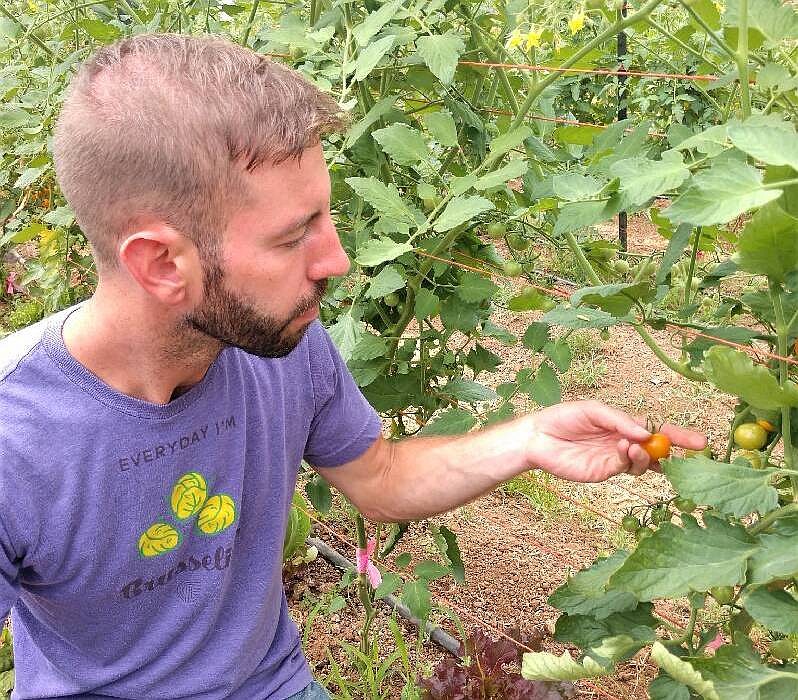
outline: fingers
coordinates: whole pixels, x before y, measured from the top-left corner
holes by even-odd
[[[651,462],[650,456],[648,454],[640,445],[635,443],[630,446],[629,451],[629,456],[632,462],[632,466],[628,472],[634,475],[638,476],[642,475],[649,467]]]
[[[591,401],[588,409],[590,418],[594,424],[609,431],[616,432],[628,440],[637,442],[645,440],[652,435],[648,430],[637,422],[635,418],[620,410],[596,401]]]
[[[707,438],[702,434],[670,423],[666,423],[661,426],[660,431],[670,439],[673,445],[686,449],[699,450],[703,449],[707,444]]]

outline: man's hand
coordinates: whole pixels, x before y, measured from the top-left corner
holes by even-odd
[[[626,413],[597,401],[578,401],[559,404],[538,411],[529,417],[528,456],[529,466],[543,469],[561,478],[582,482],[600,482],[620,473],[641,474],[650,468],[658,469],[658,462],[653,462],[641,445],[651,434],[638,420]],[[706,446],[706,438],[699,433],[666,423],[660,429],[671,441],[674,446],[697,450]]]

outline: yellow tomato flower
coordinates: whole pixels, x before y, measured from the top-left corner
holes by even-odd
[[[573,36],[580,31],[584,27],[586,15],[583,9],[579,9],[568,21],[568,25]]]
[[[532,47],[540,47],[542,34],[542,29],[536,28],[530,28],[530,31],[526,34],[525,47],[525,51],[529,51]]]
[[[519,47],[523,41],[523,37],[517,27],[510,36],[507,44],[508,48],[512,48]]]

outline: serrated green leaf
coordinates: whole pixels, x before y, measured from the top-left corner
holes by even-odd
[[[415,299],[415,303],[414,316],[420,321],[428,317],[436,315],[440,307],[440,298],[427,288],[420,288],[416,294]]]
[[[634,304],[636,300],[650,301],[654,296],[654,291],[646,282],[634,284],[630,283],[611,284],[593,287],[586,287],[575,292],[571,297],[570,301],[573,307],[579,307],[583,304],[597,307],[617,317],[626,316]]]
[[[533,287],[529,287],[518,294],[510,298],[507,303],[507,308],[512,311],[519,312],[534,310],[540,310],[547,311],[551,309],[555,306],[555,302],[549,297],[545,295]]]
[[[387,572],[382,575],[382,581],[379,586],[375,589],[374,595],[376,599],[384,598],[392,594],[400,588],[403,581],[400,576],[392,572]]]
[[[350,314],[342,314],[338,319],[328,330],[329,334],[336,346],[345,362],[351,359],[354,348],[361,338],[364,333],[364,323],[354,320]]]
[[[553,363],[560,372],[566,372],[569,368],[572,361],[572,352],[570,347],[566,341],[558,340],[558,341],[546,343],[543,348],[543,352]]]
[[[691,658],[690,662],[713,687],[719,700],[794,700],[798,691],[798,669],[794,666],[770,667],[762,664],[759,654],[752,649],[750,640],[740,634],[735,645],[723,645],[716,652],[714,657]]]
[[[682,155],[677,151],[666,151],[660,161],[654,161],[646,158],[636,157],[615,162],[609,169],[611,175],[620,178],[620,190],[633,205],[643,205],[654,197],[661,194],[677,188],[690,176],[690,171],[683,164]]]
[[[491,401],[497,398],[496,393],[490,388],[473,381],[461,378],[457,378],[450,381],[438,390],[441,394],[455,399],[461,401],[472,403],[484,401]]]
[[[706,516],[704,529],[686,520],[683,528],[666,522],[651,536],[640,541],[636,549],[610,579],[609,586],[630,592],[640,600],[647,601],[657,598],[677,598],[693,591],[705,591],[714,586],[739,584],[744,580],[748,557],[756,551],[757,545],[741,526],[729,524],[716,518]]]
[[[465,49],[465,44],[460,37],[452,33],[441,35],[423,36],[416,39],[416,46],[419,54],[429,69],[444,85],[448,85],[453,79],[458,60]]]
[[[405,279],[398,267],[390,265],[383,268],[376,276],[372,278],[365,296],[373,299],[380,298],[405,286]]]
[[[365,46],[380,29],[392,19],[403,3],[403,0],[393,0],[384,4],[375,11],[370,13],[361,23],[354,27],[352,34],[355,39],[360,46]]]
[[[498,158],[521,144],[528,137],[533,134],[531,128],[525,125],[522,125],[510,131],[502,133],[492,140],[490,144],[490,155],[494,158]]]
[[[559,681],[570,681],[587,678],[595,678],[611,674],[614,668],[613,664],[607,665],[598,663],[588,656],[580,662],[575,661],[567,650],[560,657],[547,652],[531,652],[523,654],[521,676],[528,680]]]
[[[448,576],[450,572],[449,568],[433,560],[423,560],[414,567],[414,573],[416,577],[427,581]]]
[[[783,5],[777,0],[749,0],[746,4],[747,14],[747,24],[749,29],[756,29],[773,45],[786,38],[798,38],[798,17],[793,7],[789,5]],[[733,27],[738,27],[740,22],[739,0],[729,0],[723,19],[726,26]]]
[[[591,201],[571,202],[564,205],[560,210],[553,232],[555,236],[580,230],[604,221],[612,216],[608,209],[606,201],[601,200],[597,201]]]
[[[749,561],[749,583],[755,585],[766,584],[778,579],[792,576],[798,569],[798,515],[793,517],[780,519],[768,532],[760,534],[757,538],[759,547]]]
[[[738,396],[751,405],[763,409],[777,409],[783,406],[798,406],[798,386],[788,380],[782,387],[776,377],[764,366],[754,364],[751,358],[746,354],[726,346],[715,345],[705,353],[704,371],[708,379],[721,390]]]
[[[449,112],[441,109],[440,111],[432,112],[425,116],[423,120],[425,126],[437,142],[446,147],[451,147],[456,146],[458,142],[456,125],[453,118]]]
[[[651,658],[658,666],[674,679],[692,689],[706,700],[727,700],[718,695],[712,682],[704,678],[701,673],[697,670],[687,661],[683,660],[671,653],[659,642],[655,642],[652,647]]]
[[[355,346],[352,353],[352,359],[361,360],[369,360],[384,356],[388,349],[387,341],[381,337],[366,331]]]
[[[687,190],[662,212],[664,216],[674,223],[689,223],[693,225],[708,225],[726,223],[750,209],[762,206],[780,196],[783,191],[775,189],[767,190],[763,189],[762,174],[753,167],[743,163],[733,161],[714,164],[710,169],[701,172],[693,177]]]
[[[382,58],[394,47],[395,37],[389,35],[369,44],[366,48],[361,51],[355,63],[355,71],[354,78],[357,82],[365,79],[377,65]]]
[[[349,148],[375,123],[392,109],[397,97],[394,95],[382,99],[377,102],[360,121],[356,122],[347,132],[344,147]],[[348,178],[355,180],[365,179],[366,180],[377,180],[374,178]]]
[[[759,210],[746,225],[739,239],[737,256],[740,269],[751,273],[765,275],[777,282],[783,282],[788,273],[798,268],[798,219],[786,213],[774,201]]]
[[[69,206],[60,206],[41,217],[43,222],[62,228],[68,228],[74,223],[75,219],[73,212]]]
[[[387,127],[372,132],[373,137],[387,154],[397,163],[401,165],[412,165],[420,161],[428,159],[430,155],[425,139],[420,132],[405,124],[395,123]]]
[[[751,119],[741,123],[729,124],[728,135],[733,144],[738,148],[749,155],[765,163],[773,165],[787,165],[798,170],[798,137],[793,126],[786,122],[781,122],[781,128],[778,122],[763,123],[760,119]]]
[[[480,191],[492,188],[503,184],[509,180],[522,177],[527,171],[529,166],[525,160],[519,159],[512,160],[501,168],[479,178],[474,184],[474,189]]]
[[[568,328],[584,329],[589,328],[603,328],[614,325],[628,319],[619,318],[599,309],[581,307],[577,308],[560,307],[548,312],[542,317],[541,321],[550,325],[556,325]]]
[[[440,310],[440,317],[442,322],[447,329],[453,329],[465,332],[472,332],[476,327],[481,317],[488,312],[483,312],[479,305],[466,303],[454,294],[442,302]]]
[[[468,221],[474,217],[489,210],[493,209],[494,206],[492,202],[480,196],[459,196],[450,200],[444,210],[435,221],[433,227],[436,232],[445,232]]]
[[[561,401],[561,388],[559,379],[554,371],[547,363],[543,363],[539,367],[528,393],[535,402],[542,406],[549,406],[557,404]]]
[[[691,498],[697,503],[711,506],[722,513],[742,517],[753,512],[767,513],[778,505],[778,493],[770,484],[775,471],[771,469],[756,469],[746,466],[715,461],[699,455],[689,458],[673,458],[662,463],[663,471],[681,496]]]
[[[624,550],[618,550],[608,558],[596,560],[591,566],[571,576],[568,581],[551,595],[548,602],[553,606],[571,615],[589,615],[601,621],[613,613],[633,611],[638,605],[638,599],[633,595],[625,591],[607,589],[610,578],[623,564],[629,555]]]
[[[689,689],[684,685],[676,681],[662,671],[659,676],[653,680],[648,689],[650,700],[690,700],[691,695]]]
[[[436,543],[439,547],[439,551],[447,558],[451,568],[450,572],[455,581],[461,584],[465,582],[465,575],[464,566],[459,546],[455,534],[445,526],[439,526],[438,532],[445,545],[445,550],[436,537]]]
[[[651,643],[656,640],[656,629],[659,623],[652,615],[653,606],[649,603],[641,603],[637,609],[621,613],[614,613],[601,620],[585,615],[563,615],[557,620],[554,637],[557,641],[573,644],[583,649],[600,646],[605,638],[626,634],[636,642],[633,653],[644,645]]]
[[[13,105],[4,105],[0,107],[0,127],[10,129],[25,125],[33,120],[33,116],[28,112],[20,107]]]
[[[403,200],[396,186],[392,184],[387,186],[380,182],[374,177],[365,178],[351,177],[344,180],[350,187],[382,216],[386,216],[400,222],[416,225],[414,216]]]
[[[431,610],[431,596],[426,582],[412,580],[405,583],[401,598],[403,603],[409,608],[413,616],[422,621],[426,620]]]
[[[569,173],[554,176],[552,180],[552,186],[554,194],[561,199],[570,202],[576,202],[593,199],[600,193],[604,186],[602,182],[590,175],[582,175],[574,173]]]
[[[319,513],[326,514],[330,512],[332,505],[332,496],[329,484],[325,479],[318,474],[314,474],[308,481],[305,486],[305,491],[312,505]]]
[[[476,418],[468,410],[457,408],[452,408],[444,411],[439,414],[423,427],[421,431],[421,435],[449,435],[462,434],[467,432],[475,426],[477,422]]]
[[[498,286],[488,278],[475,273],[465,272],[460,275],[460,283],[455,289],[455,293],[463,300],[470,303],[480,302],[484,300],[492,298],[494,294],[498,291]]]
[[[758,588],[747,591],[741,598],[741,604],[753,619],[771,630],[785,634],[798,634],[798,600],[791,594],[783,590],[770,591],[765,588]]]
[[[117,27],[105,23],[96,19],[84,18],[77,23],[86,33],[94,39],[102,43],[109,43],[120,37],[121,33]]]
[[[356,262],[360,265],[366,267],[373,267],[387,261],[395,259],[405,253],[412,251],[413,247],[407,243],[398,243],[388,238],[381,238],[367,241],[360,249],[356,258]]]
[[[550,329],[547,323],[533,322],[528,327],[522,339],[524,346],[536,352],[541,350],[550,339]]]

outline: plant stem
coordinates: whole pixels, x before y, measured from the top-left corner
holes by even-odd
[[[697,227],[695,233],[695,240],[693,245],[685,288],[685,293],[683,305],[685,309],[689,304],[696,259],[699,243],[701,236],[701,227]]]
[[[750,535],[756,535],[770,527],[775,521],[794,512],[798,512],[798,503],[790,503],[769,513],[754,525],[747,529]]]
[[[738,43],[736,56],[741,94],[741,101],[742,115],[744,119],[750,117],[751,111],[751,106],[748,63],[748,0],[739,0],[739,14]]]
[[[787,356],[787,342],[788,328],[785,321],[779,285],[775,282],[770,282],[769,289],[776,319],[776,328],[778,343],[778,353],[782,358]],[[782,435],[785,464],[788,469],[794,469],[794,459],[791,432],[791,406],[782,406]],[[788,368],[785,359],[779,359],[779,383],[781,387],[785,386],[788,380]],[[798,477],[791,475],[790,479],[793,492],[793,497],[798,496]]]
[[[241,43],[243,46],[247,46],[249,37],[254,21],[258,8],[260,0],[253,0],[252,8],[250,13],[242,36]]]
[[[366,573],[358,573],[358,594],[365,611],[366,616],[363,627],[361,631],[361,650],[364,654],[368,653],[368,641],[371,624],[375,616],[375,612],[372,604],[370,586]],[[356,523],[358,546],[361,549],[366,549],[367,543],[364,520],[361,514],[357,513],[355,518]]]

